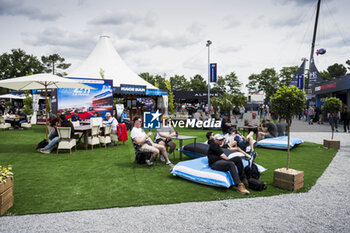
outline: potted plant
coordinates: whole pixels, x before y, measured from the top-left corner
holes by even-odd
[[[2,167],[0,164],[0,216],[4,214],[11,206],[12,208],[14,198],[13,197],[13,179],[12,166],[10,165],[7,167]]]
[[[293,169],[289,169],[290,153],[290,127],[292,123],[292,117],[302,111],[305,105],[306,101],[305,92],[294,86],[288,87],[282,85],[270,99],[271,103],[271,107],[272,111],[276,113],[280,117],[286,119],[287,127],[288,138],[287,157],[287,164],[286,168],[276,169],[274,172],[274,185],[286,189],[291,190],[295,190],[303,187],[303,181],[304,171],[298,171]]]
[[[326,99],[324,105],[324,110],[325,112],[330,114],[331,118],[333,116],[331,115],[337,114],[341,111],[342,105],[342,104],[341,100],[335,97],[331,97]],[[332,130],[332,135],[331,140],[324,139],[324,144],[323,144],[325,148],[339,149],[340,147],[340,142],[339,140],[335,140],[333,139],[334,135],[334,123],[335,122],[331,122]],[[333,119],[331,119],[331,121],[335,120]]]

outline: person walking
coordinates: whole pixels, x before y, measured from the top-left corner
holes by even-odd
[[[335,127],[335,131],[338,132],[338,121],[340,117],[340,112],[336,113],[328,113],[328,116],[327,116],[329,120],[330,125],[331,125],[332,130],[333,132]]]
[[[310,105],[308,109],[308,115],[309,119],[308,123],[312,125],[313,123],[314,116],[315,112],[313,106]]]

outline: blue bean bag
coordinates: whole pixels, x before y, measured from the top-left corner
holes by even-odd
[[[271,138],[267,138],[262,140],[256,143],[258,144],[255,145],[262,147],[276,149],[286,149],[287,151],[288,147],[287,145],[288,143],[288,136],[281,136],[279,137]],[[294,137],[290,137],[290,146],[289,144],[290,149],[299,144],[303,143],[303,140]]]
[[[187,145],[185,145],[182,149],[182,153],[186,155],[191,158],[198,158],[207,156],[208,148],[209,150],[209,145],[205,143],[191,143]],[[231,154],[236,153],[240,153],[238,152],[227,149],[223,148],[225,149],[222,149],[224,153],[228,156]]]
[[[233,180],[229,172],[224,172],[211,169],[208,164],[208,157],[202,157],[196,159],[185,161],[180,162],[175,165],[171,172],[174,176],[178,176],[191,181],[207,185],[215,186],[220,187],[224,187],[228,188],[234,184]],[[257,164],[258,169],[260,173],[261,173],[267,170],[263,167]],[[246,160],[242,160],[244,168],[250,163]]]

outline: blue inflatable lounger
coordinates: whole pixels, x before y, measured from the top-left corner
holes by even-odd
[[[271,138],[267,138],[259,141],[256,145],[262,147],[276,149],[283,149],[287,150],[288,148],[287,143],[288,145],[288,136],[281,136],[279,137]],[[289,144],[290,149],[299,144],[303,143],[303,140],[298,138],[292,137],[290,137],[290,146]]]
[[[183,154],[184,154],[191,158],[198,158],[207,156],[208,148],[209,150],[209,145],[205,143],[191,143],[187,145],[186,145],[182,148],[181,149]],[[228,156],[233,153],[237,153],[241,155],[241,153],[227,149],[223,148],[225,149],[222,149],[224,153]]]
[[[195,159],[186,161],[178,162],[171,172],[174,176],[178,176],[191,181],[207,185],[230,188],[230,186],[235,185],[230,174],[228,171],[226,172],[214,170],[209,167],[208,162],[208,157],[202,157]],[[260,173],[261,173],[267,170],[263,167],[256,164]],[[244,167],[249,164],[248,160],[242,160]]]

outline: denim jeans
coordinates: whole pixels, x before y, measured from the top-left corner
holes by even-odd
[[[333,132],[334,130],[334,126],[337,131],[338,127],[338,123],[337,125],[338,119],[338,117],[332,117],[332,115],[329,119],[329,122],[331,126],[332,130]]]
[[[49,136],[49,140],[51,140],[56,137],[58,137],[58,133],[55,131],[56,132],[52,132]]]
[[[59,143],[59,137],[56,137],[52,139],[48,145],[43,148],[43,150],[47,150],[51,152],[54,148],[56,145],[57,144]]]

